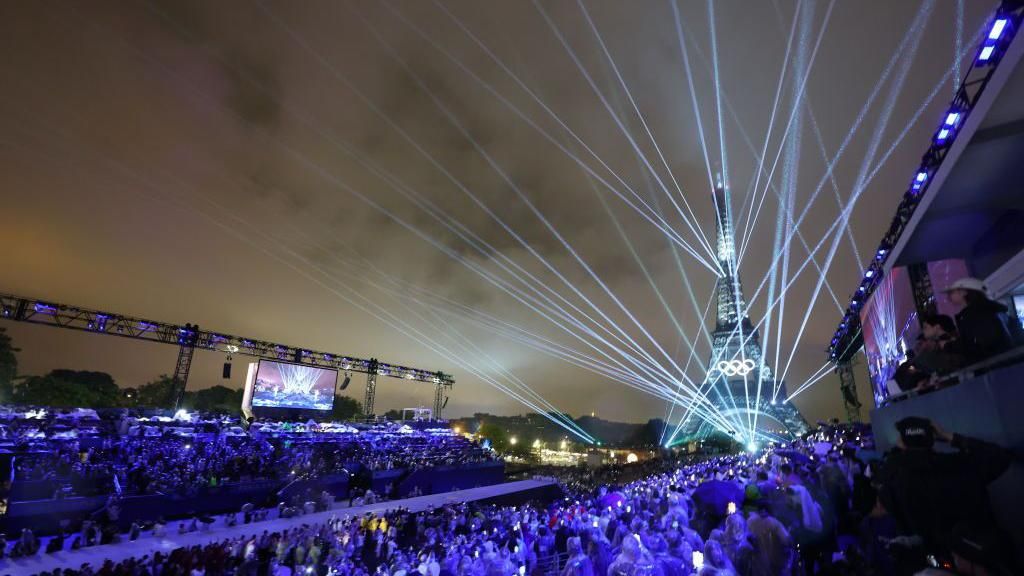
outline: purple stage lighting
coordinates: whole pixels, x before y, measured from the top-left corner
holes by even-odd
[[[950,130],[948,128],[944,128],[939,131],[936,139],[938,143],[942,143],[946,141],[950,134]]]
[[[987,62],[991,57],[994,51],[995,46],[990,45],[984,47],[980,53],[978,59],[979,62]]]
[[[1001,36],[1008,22],[1007,18],[1000,18],[994,22],[987,39],[994,40],[998,40]]]
[[[868,270],[867,272],[866,270],[865,277],[871,279],[872,278],[874,274],[874,271],[872,270]]]
[[[928,175],[927,171],[922,170],[918,172],[914,180],[912,187],[913,190],[920,190],[923,185],[927,179]]]
[[[947,116],[945,122],[945,126],[950,127],[954,126],[960,116],[959,112],[950,112]]]

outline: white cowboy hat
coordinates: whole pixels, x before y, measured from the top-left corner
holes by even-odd
[[[949,286],[941,291],[945,293],[960,289],[967,290],[973,290],[987,295],[988,291],[983,281],[972,277],[964,277],[955,281]]]

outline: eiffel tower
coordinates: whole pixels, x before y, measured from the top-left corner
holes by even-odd
[[[760,336],[748,317],[737,265],[729,190],[718,175],[714,192],[717,215],[717,260],[723,275],[716,282],[716,324],[712,336],[712,347],[705,386],[708,400],[730,424],[730,429],[723,431],[744,443],[757,442],[764,439],[783,439],[808,432],[806,421],[791,403],[784,401],[787,396],[785,383],[775,381],[771,368],[763,362]],[[693,416],[684,427],[687,436],[705,437],[720,427]],[[755,437],[749,437],[752,422],[755,429]]]

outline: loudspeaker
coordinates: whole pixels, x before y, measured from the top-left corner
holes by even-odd
[[[230,362],[226,362],[223,364],[222,375],[222,379],[231,379],[231,371],[232,365]]]
[[[350,376],[346,375],[343,380],[341,384],[339,389],[341,390],[345,390],[348,386],[350,384],[351,378]]]
[[[302,361],[302,357],[301,350],[297,349],[294,353],[293,358],[294,362],[297,363],[301,363]]]

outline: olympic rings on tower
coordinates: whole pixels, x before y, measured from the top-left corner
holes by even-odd
[[[716,367],[718,371],[727,376],[745,376],[756,368],[756,363],[750,358],[741,360],[736,359],[719,361]]]

